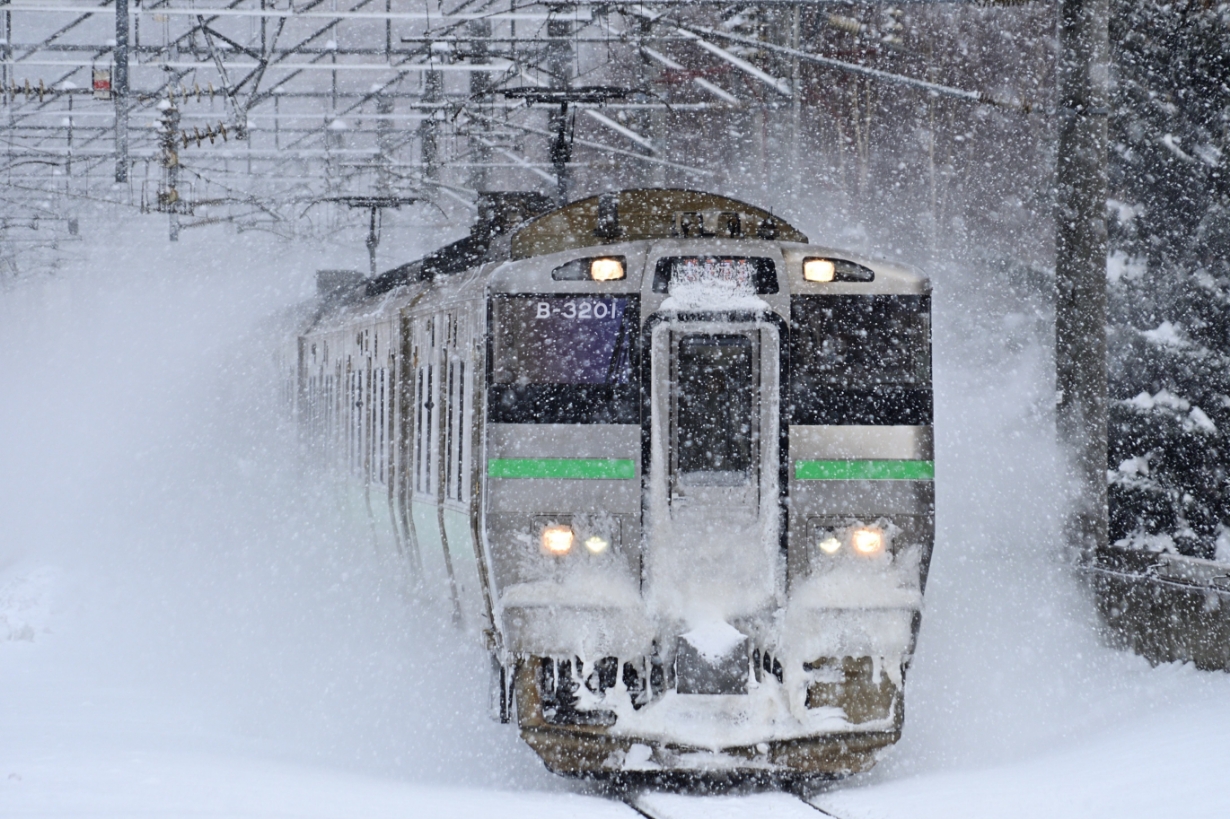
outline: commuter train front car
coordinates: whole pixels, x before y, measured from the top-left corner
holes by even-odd
[[[810,244],[803,234],[761,209],[713,194],[673,190],[630,190],[585,199],[520,222],[527,200],[490,200],[513,210],[445,251],[390,273],[305,333],[298,348],[303,358],[314,335],[354,336],[354,323],[387,321],[393,378],[406,384],[402,406],[390,398],[392,437],[403,428],[404,446],[392,445],[388,497],[430,576],[433,555],[443,555],[448,587],[461,620],[485,637],[493,657],[493,709],[511,722],[552,771],[566,774],[759,772],[789,777],[839,776],[866,769],[901,734],[904,680],[916,639],[934,529],[929,283],[913,270]],[[319,380],[342,367],[336,362],[317,366]]]

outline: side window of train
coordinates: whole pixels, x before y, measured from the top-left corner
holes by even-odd
[[[388,405],[388,369],[381,367],[373,370],[373,412],[374,416],[372,452],[373,456],[372,475],[374,481],[383,484],[387,481]]]
[[[427,317],[419,320],[418,341],[415,357],[418,364],[415,380],[416,414],[415,433],[415,474],[414,487],[416,492],[430,494],[435,491],[434,474],[434,430],[436,426],[436,406],[437,380],[434,364],[435,317]]]
[[[464,317],[450,312],[446,317],[446,337],[448,357],[447,388],[447,414],[444,451],[445,459],[444,469],[446,498],[457,501],[465,501],[465,458],[467,451],[468,436],[467,413],[470,396],[467,387],[467,369],[460,343],[465,337]]]
[[[930,324],[930,297],[905,295],[843,295],[835,296],[796,296],[791,298],[790,391],[792,424],[928,425],[932,423]]]
[[[361,472],[362,465],[363,417],[363,396],[362,371],[353,369],[348,372],[348,456],[349,468],[352,472],[357,474]]]

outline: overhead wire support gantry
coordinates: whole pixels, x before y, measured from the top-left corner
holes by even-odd
[[[169,101],[177,110],[179,164],[193,181],[176,206],[188,217],[205,201],[215,222],[230,189],[265,202],[264,214],[284,212],[283,228],[299,218],[278,201],[303,196],[305,185],[336,205],[337,196],[413,196],[421,202],[468,200],[483,188],[539,186],[551,176],[557,197],[567,195],[577,171],[644,175],[647,182],[711,176],[722,169],[690,154],[666,123],[684,117],[748,118],[781,100],[791,109],[794,155],[798,153],[801,96],[799,64],[810,64],[979,104],[998,104],[991,96],[815,53],[798,40],[799,9],[821,8],[827,3],[762,0],[738,5],[793,19],[793,34],[783,38],[721,26],[730,3],[617,0],[538,3],[492,0],[446,4],[438,0],[106,0],[102,3],[11,0],[2,3],[6,34],[0,64],[6,119],[4,146],[11,163],[24,156],[59,163],[80,191],[114,181],[127,186],[130,202],[154,202],[159,170],[165,171],[165,118],[157,109]],[[572,90],[601,84],[629,89],[626,96],[527,106],[526,89]],[[573,133],[578,114],[586,125]],[[109,159],[115,172],[101,172]]]

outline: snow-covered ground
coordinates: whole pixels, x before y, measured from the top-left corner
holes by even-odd
[[[487,721],[484,657],[453,640],[444,621],[418,599],[392,554],[333,486],[296,460],[293,436],[278,420],[259,321],[305,292],[320,249],[218,231],[187,233],[177,249],[121,229],[56,275],[0,294],[0,817],[180,817],[633,817],[633,811],[547,775],[511,729]],[[1099,644],[1090,606],[1056,559],[1058,516],[1045,354],[1035,319],[995,283],[949,273],[938,280],[936,341],[939,536],[917,659],[909,680],[906,735],[877,769],[817,798],[820,805],[845,818],[1230,816],[1230,676],[1148,663]],[[674,817],[795,816],[799,802],[762,794],[742,801],[655,796],[654,811]]]

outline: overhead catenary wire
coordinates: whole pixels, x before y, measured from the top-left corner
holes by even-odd
[[[579,144],[609,152],[631,157],[647,163],[656,164],[700,176],[715,176],[715,171],[698,168],[677,163],[657,157],[617,148],[606,144],[580,138],[574,137],[573,142]],[[502,124],[528,132],[552,138],[557,136],[550,131],[509,121],[502,121],[475,113],[470,113],[471,117]]]
[[[698,87],[715,96],[733,105],[741,104],[739,99],[715,84],[699,76],[691,77],[692,82]],[[640,48],[641,52],[668,69],[678,71],[686,71],[685,66],[657,51],[642,44]]]
[[[691,36],[692,41],[700,48],[727,62],[763,83],[782,96],[791,97],[794,92],[789,81],[772,75],[755,66],[746,60],[715,44],[705,39],[696,32],[681,26],[676,29]],[[711,33],[706,28],[705,33]]]
[[[751,45],[781,54],[848,73],[864,76],[885,82],[913,87],[940,96],[958,99],[973,103],[990,105],[1028,113],[1033,110],[1029,104],[1000,100],[984,92],[965,90],[840,60],[822,56],[744,36],[709,28],[696,27],[694,33],[724,39],[746,45]],[[682,30],[692,30],[680,24],[675,24]]]

